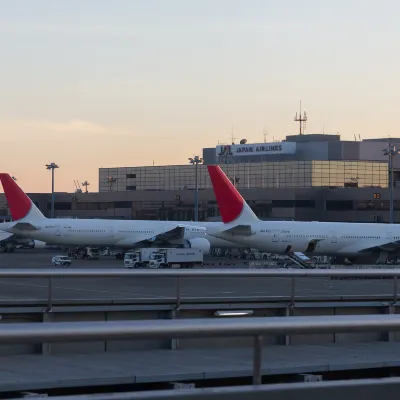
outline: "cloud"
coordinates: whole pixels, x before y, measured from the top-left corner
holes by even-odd
[[[97,136],[106,136],[110,135],[115,136],[128,135],[131,133],[124,128],[101,125],[88,121],[76,119],[65,122],[52,121],[46,120],[0,120],[0,129],[8,138],[13,139],[19,137],[24,140],[31,138],[41,139],[60,138],[64,139],[73,138],[75,139],[84,137]]]

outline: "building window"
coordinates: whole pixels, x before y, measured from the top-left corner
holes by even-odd
[[[126,177],[128,179],[132,178],[136,178],[136,174],[127,174]]]
[[[132,208],[132,201],[118,201],[114,203],[114,208]]]
[[[327,201],[326,202],[326,210],[334,211],[353,210],[353,201],[351,200],[329,200]]]
[[[295,207],[302,208],[315,208],[315,201],[313,200],[295,200]]]
[[[136,185],[129,185],[131,186],[126,186],[126,190],[128,191],[132,191],[136,190]]]

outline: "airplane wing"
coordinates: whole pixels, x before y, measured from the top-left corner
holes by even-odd
[[[378,245],[360,249],[359,252],[382,252],[380,251],[389,252],[396,252],[400,251],[400,240],[396,240],[396,241],[389,242]]]
[[[118,246],[139,246],[148,245],[163,244],[168,243],[173,240],[179,240],[184,238],[185,230],[185,226],[177,226],[172,229],[151,237],[145,238],[139,241],[136,241],[128,238],[121,241],[116,244]]]
[[[38,230],[38,228],[31,224],[29,223],[19,222],[12,226],[13,231],[14,230],[21,231],[29,231]]]
[[[168,241],[183,239],[184,237],[185,231],[185,227],[181,226],[177,226],[177,227],[171,230],[167,231],[145,240],[140,242],[170,242]]]
[[[253,234],[252,230],[250,225],[237,225],[233,227],[222,231],[220,233],[227,234],[234,236],[249,236]]]

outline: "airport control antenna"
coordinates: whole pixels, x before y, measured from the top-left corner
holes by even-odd
[[[296,114],[294,118],[294,121],[299,122],[299,133],[300,135],[304,134],[305,129],[306,127],[307,115],[305,111],[304,112],[302,116],[301,105],[301,100],[300,102],[300,109],[299,116],[296,111]]]

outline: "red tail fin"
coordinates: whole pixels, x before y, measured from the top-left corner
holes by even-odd
[[[243,222],[259,221],[257,217],[231,182],[219,166],[213,165],[208,165],[208,170],[215,194],[216,198],[223,222],[228,223],[235,221],[239,222],[239,218]]]
[[[12,217],[14,221],[23,219],[28,216],[36,219],[39,217],[44,218],[43,214],[37,209],[30,199],[16,183],[12,177],[8,174],[4,173],[0,173],[0,180],[2,184],[4,191],[6,197],[8,202]]]

